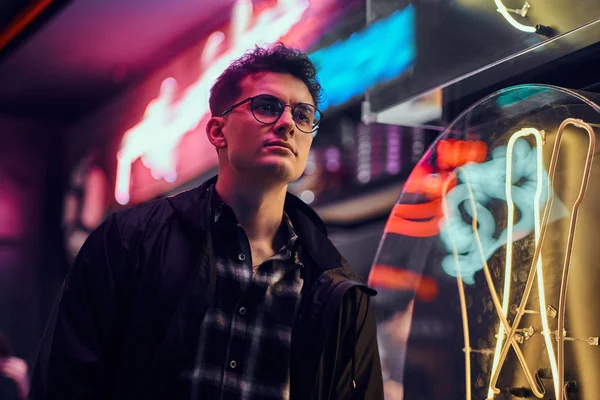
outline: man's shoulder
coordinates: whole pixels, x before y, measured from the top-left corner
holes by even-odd
[[[196,193],[197,189],[192,189],[178,194],[171,197],[162,198],[151,201],[123,210],[115,212],[111,216],[117,224],[123,236],[127,236],[136,232],[143,231],[149,229],[158,229],[163,228],[172,221],[177,220],[174,216],[183,211],[178,209],[182,204],[189,203]]]
[[[18,391],[18,387],[16,383],[11,379],[0,373],[0,399],[5,399],[10,400],[19,398]]]
[[[145,227],[154,223],[159,223],[167,219],[172,212],[172,208],[166,198],[161,198],[123,210],[113,213],[111,217],[116,221],[121,229],[125,231],[132,229],[137,229]]]
[[[341,264],[339,267],[326,271],[326,273],[334,283],[344,282],[348,282],[352,284],[359,285],[366,285],[363,279],[354,271],[342,256]]]
[[[369,296],[373,296],[378,293],[366,283],[364,279],[353,270],[347,262],[345,258],[341,257],[341,265],[336,268],[330,269],[324,272],[323,275],[324,280],[323,283],[329,284],[321,286],[339,287],[343,292],[348,292],[344,288],[349,289],[351,288],[356,290]]]

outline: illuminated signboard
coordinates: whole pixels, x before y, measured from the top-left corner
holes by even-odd
[[[117,157],[118,161],[114,198],[121,204],[130,203],[133,165],[139,158],[153,179],[171,182],[178,180],[177,160],[185,156],[180,152],[195,146],[180,146],[186,134],[204,126],[209,116],[209,91],[215,80],[230,63],[256,44],[260,45],[273,42],[288,35],[302,20],[305,13],[312,5],[305,1],[297,0],[278,1],[275,6],[262,10],[255,17],[251,1],[239,0],[234,7],[229,38],[221,31],[213,32],[206,41],[200,61],[204,68],[199,77],[180,93],[178,81],[171,76],[163,80],[157,97],[148,104],[142,120],[124,134]],[[320,80],[327,95],[324,106],[340,104],[354,96],[363,93],[365,89],[374,84],[394,77],[410,66],[414,58],[414,9],[410,6],[372,24],[369,28],[331,46],[317,51],[310,56],[318,67]],[[204,170],[216,165],[216,152],[206,150],[200,154],[186,154],[205,166]],[[203,149],[210,150],[208,141],[203,134],[189,140],[203,143]],[[219,52],[225,41],[229,47],[225,52]],[[376,39],[381,46],[371,45]],[[307,32],[299,32],[303,37]]]

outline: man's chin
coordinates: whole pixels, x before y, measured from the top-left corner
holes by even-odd
[[[286,160],[277,160],[274,162],[270,160],[268,162],[266,161],[255,166],[253,175],[260,181],[265,181],[280,182],[286,184],[290,183],[298,179],[299,175],[295,170],[295,168]]]

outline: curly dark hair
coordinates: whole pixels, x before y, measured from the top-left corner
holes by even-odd
[[[258,46],[247,52],[240,58],[232,62],[226,70],[221,74],[212,87],[209,102],[212,115],[218,115],[238,99],[241,93],[240,82],[247,76],[255,73],[264,72],[287,73],[301,80],[307,86],[316,107],[323,98],[322,88],[316,77],[316,68],[306,54],[294,48],[287,46],[281,42],[277,42],[269,46],[262,48]]]

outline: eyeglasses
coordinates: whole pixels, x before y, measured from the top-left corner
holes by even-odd
[[[231,106],[218,115],[223,116],[237,107],[248,102],[251,102],[251,110],[254,117],[257,121],[263,124],[272,124],[276,123],[284,112],[285,107],[289,106],[291,109],[292,117],[297,128],[304,133],[312,133],[317,130],[323,114],[313,105],[306,103],[299,103],[294,106],[283,104],[280,99],[272,95],[264,94],[247,98]]]

